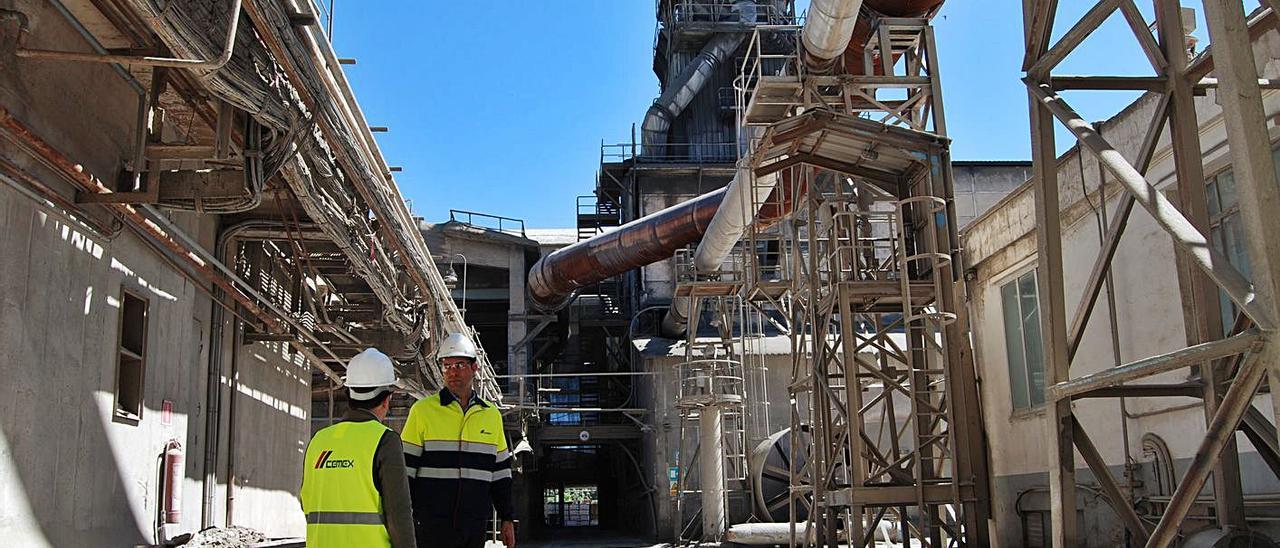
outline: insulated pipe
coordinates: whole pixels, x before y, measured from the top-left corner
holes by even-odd
[[[801,30],[801,57],[807,68],[814,71],[823,72],[830,69],[838,57],[846,50],[858,21],[862,0],[812,0],[804,27]]]
[[[797,196],[792,195],[793,191],[790,179],[791,171],[783,171],[781,177],[783,185],[778,187],[779,175],[771,174],[758,178],[754,185],[739,182],[751,180],[749,170],[740,167],[738,172],[727,188],[726,196],[709,225],[693,256],[696,272],[712,272],[718,270],[743,235],[749,223],[753,223],[765,229],[791,213]],[[690,298],[686,296],[675,296],[661,323],[661,334],[670,337],[680,337],[687,329]],[[798,192],[804,193],[808,188],[803,179]]]
[[[707,229],[695,252],[694,265],[697,270],[709,272],[718,269],[742,235],[746,227],[756,218],[758,211],[757,204],[763,204],[771,195],[778,180],[777,176],[773,174],[758,178],[754,185],[749,183],[751,175],[749,168],[740,165],[734,178],[729,184],[725,197]]]
[[[722,201],[697,247],[693,257],[695,272],[712,272],[718,270],[744,233],[746,226],[754,220],[759,212],[756,206],[765,202],[772,193],[778,179],[773,174],[757,179],[756,185],[750,185],[750,169],[740,164],[737,173],[728,186]],[[687,327],[690,298],[685,296],[675,296],[660,327],[664,335],[677,337],[684,333]]]
[[[724,197],[726,188],[698,197],[628,223],[612,231],[558,250],[542,258],[530,270],[527,287],[530,300],[534,307],[543,311],[554,311],[566,305],[580,288],[646,265],[671,257],[676,250],[696,241],[702,236]]]
[[[664,145],[667,141],[667,132],[674,121],[713,76],[719,64],[729,57],[739,47],[746,37],[745,33],[722,33],[717,35],[706,44],[697,57],[690,61],[675,80],[668,85],[662,94],[648,110],[642,125],[642,143],[645,147]]]
[[[724,463],[725,453],[723,438],[722,408],[716,404],[699,409],[699,434],[700,438],[699,477],[701,489],[703,532],[703,540],[717,541],[722,538],[727,527],[726,516],[726,505],[724,493],[725,481]]]

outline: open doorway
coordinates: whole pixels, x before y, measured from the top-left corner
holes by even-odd
[[[550,527],[594,527],[599,525],[599,498],[598,487],[594,485],[563,486],[544,488],[544,524]]]

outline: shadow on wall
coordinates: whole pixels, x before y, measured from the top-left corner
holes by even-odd
[[[208,343],[198,319],[208,315],[208,302],[198,299],[194,286],[160,263],[134,239],[88,235],[71,221],[39,207],[0,184],[0,255],[26,259],[0,262],[0,371],[5,393],[0,399],[0,536],[15,546],[128,546],[154,542],[159,515],[161,457],[166,439],[177,438],[186,451],[182,531],[195,531],[201,521],[200,484],[203,480],[204,401],[207,360],[200,349]],[[237,522],[297,535],[305,528],[297,500],[304,449],[309,436],[310,376],[305,365],[276,345],[241,346],[236,401],[236,486],[243,488]],[[113,419],[121,284],[150,298],[142,419],[134,424]],[[162,400],[174,402],[169,422],[163,420]],[[125,263],[148,269],[146,280]],[[224,463],[219,465],[218,481],[226,482]]]
[[[306,530],[298,494],[301,485],[306,445],[310,438],[310,370],[302,359],[281,343],[258,343],[241,348],[241,361],[237,366],[237,388],[235,396],[234,433],[228,439],[232,444],[221,449],[234,452],[233,469],[219,471],[220,480],[233,482],[233,503],[230,507],[231,523],[259,529],[270,536],[302,536]],[[231,415],[224,409],[224,417]]]
[[[130,545],[147,541],[153,536],[139,527],[152,520],[134,513],[149,486],[130,483],[116,455],[132,449],[113,446],[107,430],[115,425],[100,410],[114,406],[114,399],[102,389],[113,384],[103,366],[114,343],[116,321],[106,321],[108,301],[117,297],[104,294],[102,282],[119,279],[122,273],[104,247],[112,244],[88,237],[16,193],[0,185],[0,231],[0,255],[19,259],[0,263],[0,378],[4,378],[4,396],[0,398],[0,532],[7,542],[25,545],[75,546],[91,538],[93,544]]]
[[[142,531],[137,524],[152,521],[134,514],[132,501],[145,494],[147,486],[126,485],[97,411],[93,395],[78,394],[80,401],[90,402],[89,420],[80,420],[65,426],[76,429],[75,435],[37,423],[37,419],[49,406],[35,402],[32,393],[18,394],[10,392],[19,407],[27,407],[28,413],[0,413],[0,449],[4,457],[0,464],[0,480],[5,486],[0,500],[5,506],[6,537],[23,545],[42,541],[53,546],[83,545],[89,539],[104,545],[124,546],[152,542],[155,533]],[[30,521],[38,524],[41,531],[28,531],[21,528]],[[76,451],[70,447],[74,443],[83,444],[87,449]]]

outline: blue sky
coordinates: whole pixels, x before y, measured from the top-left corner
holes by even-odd
[[[333,41],[340,57],[357,57],[358,65],[344,67],[371,125],[391,126],[377,138],[389,162],[405,169],[395,177],[415,213],[432,221],[447,220],[449,209],[462,209],[524,219],[529,227],[572,227],[576,196],[591,193],[602,143],[629,142],[631,128],[660,91],[651,68],[655,22],[653,0],[560,0],[473,2],[443,2],[415,0],[336,0]],[[955,159],[1026,159],[1030,157],[1026,94],[1019,71],[1022,54],[1021,1],[951,0],[934,22],[939,43],[947,114]],[[1150,69],[1118,12],[1056,71],[1060,74],[1150,74]],[[1069,94],[1067,98],[1087,119],[1104,119],[1137,97],[1132,93]],[[1093,2],[1062,2],[1055,34],[1060,36]],[[1195,34],[1207,43],[1202,19]],[[1072,144],[1060,130],[1059,149]]]

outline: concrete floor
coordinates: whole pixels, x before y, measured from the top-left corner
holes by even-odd
[[[606,531],[585,530],[583,531],[560,531],[555,534],[555,538],[534,540],[518,543],[518,548],[558,548],[562,547],[621,548],[659,548],[669,546],[665,544],[657,544],[634,537],[630,537]],[[502,548],[501,543],[491,542],[487,543],[486,548]]]

